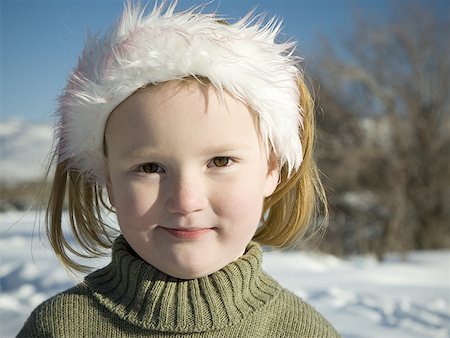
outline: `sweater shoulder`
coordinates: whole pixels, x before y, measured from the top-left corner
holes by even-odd
[[[51,297],[36,307],[27,319],[17,337],[64,337],[60,333],[70,325],[75,325],[81,321],[88,319],[89,308],[95,307],[95,301],[91,294],[83,284],[78,285]]]
[[[328,320],[312,306],[289,290],[283,288],[278,296],[273,301],[270,307],[268,316],[271,320],[271,327],[275,332],[284,333],[286,337],[319,338],[341,338],[339,334]]]

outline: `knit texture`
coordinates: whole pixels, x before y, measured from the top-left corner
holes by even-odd
[[[17,337],[196,337],[200,338],[221,337],[303,337],[311,338],[340,337],[333,327],[314,309],[292,293],[282,287],[261,269],[262,251],[257,243],[250,243],[244,255],[224,268],[208,276],[197,279],[183,280],[171,277],[156,269],[141,259],[131,248],[122,236],[116,239],[113,248],[112,262],[104,268],[96,271],[86,277],[84,283],[50,298],[34,310]]]

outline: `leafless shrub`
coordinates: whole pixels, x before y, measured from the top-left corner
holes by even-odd
[[[437,13],[432,7],[410,7],[400,6],[386,24],[373,25],[362,19],[358,21],[352,36],[338,44],[325,43],[315,76],[320,99],[319,105],[324,114],[319,119],[320,138],[319,161],[326,176],[332,204],[332,224],[324,248],[340,253],[376,251],[381,259],[386,251],[401,251],[450,247],[450,40],[448,34],[450,27],[448,14]]]

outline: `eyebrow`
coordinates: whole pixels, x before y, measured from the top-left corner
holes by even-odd
[[[122,153],[120,157],[123,159],[138,159],[144,157],[150,157],[155,156],[159,154],[160,153],[155,150],[151,148],[143,147],[142,148],[138,148],[131,151]]]
[[[207,146],[204,150],[199,153],[200,155],[204,156],[216,154],[220,154],[232,152],[245,151],[251,148],[247,145],[239,144],[228,144],[224,145],[212,146]],[[154,149],[150,147],[141,147],[143,148],[138,148],[126,153],[121,154],[121,158],[126,159],[136,159],[150,157],[161,156],[167,156],[167,153],[161,152]]]
[[[209,148],[205,149],[204,153],[206,154],[215,153],[225,153],[230,152],[247,150],[247,149],[251,147],[245,145],[239,144],[233,144],[229,145],[226,145],[212,146]]]

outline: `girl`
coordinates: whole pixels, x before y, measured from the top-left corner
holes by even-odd
[[[128,3],[118,23],[101,38],[88,37],[85,48],[60,100],[56,150],[57,166],[47,212],[48,235],[54,251],[65,266],[73,270],[87,271],[88,267],[76,263],[72,254],[84,257],[96,256],[112,246],[112,263],[88,275],[83,283],[48,300],[35,309],[20,332],[21,337],[339,337],[332,326],[304,301],[282,287],[261,269],[261,244],[281,247],[292,243],[305,233],[314,219],[317,204],[325,200],[312,155],[314,125],[312,101],[293,53],[293,43],[274,43],[281,25],[273,20],[264,25],[249,15],[237,23],[229,24],[214,15],[191,10],[175,14],[175,4],[156,6],[147,16],[139,6]],[[64,237],[61,220],[64,201],[67,196],[71,228],[80,251]],[[121,233],[118,237],[102,218],[103,206],[116,213]]]

